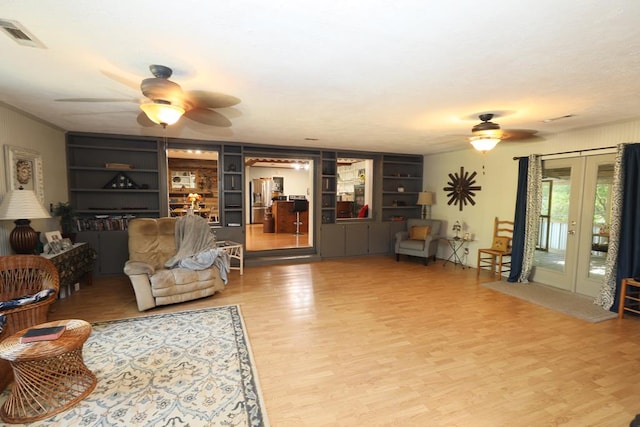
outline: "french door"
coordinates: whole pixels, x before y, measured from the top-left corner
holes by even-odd
[[[543,200],[540,215],[540,228],[532,278],[534,281],[588,296],[596,296],[601,286],[604,275],[604,268],[608,246],[614,157],[613,153],[595,156],[548,160],[543,161]]]

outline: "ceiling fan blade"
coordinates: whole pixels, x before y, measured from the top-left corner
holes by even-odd
[[[185,93],[186,98],[194,107],[201,108],[224,108],[233,106],[241,102],[240,99],[233,96],[220,93],[198,90],[192,90]]]
[[[140,99],[132,98],[62,98],[60,99],[55,99],[55,101],[60,102],[96,102],[100,103],[111,102],[131,102],[138,103]]]
[[[194,109],[187,111],[184,116],[192,120],[202,124],[215,126],[220,127],[231,127],[232,124],[226,117],[219,113],[212,110],[198,108],[194,108]]]
[[[536,138],[537,130],[523,129],[511,129],[507,130],[504,130],[502,139],[510,141],[519,141],[528,140],[534,138]]]
[[[227,107],[229,108],[216,109],[217,112],[221,114],[227,118],[231,120],[238,117],[242,116],[242,111],[239,110],[233,107]]]
[[[128,79],[124,77],[108,71],[104,70],[100,70],[100,72],[104,75],[108,77],[137,91],[140,89],[140,82],[138,81],[133,81]]]

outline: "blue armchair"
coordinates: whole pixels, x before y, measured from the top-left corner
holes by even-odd
[[[400,261],[400,255],[406,255],[420,257],[424,258],[425,266],[430,258],[436,259],[436,255],[441,224],[441,220],[411,219],[407,219],[407,231],[397,232],[395,238],[395,245],[396,261]]]

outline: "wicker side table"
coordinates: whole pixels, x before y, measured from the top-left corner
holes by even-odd
[[[10,394],[0,410],[0,416],[6,423],[27,423],[52,416],[71,407],[91,393],[97,384],[96,376],[85,366],[82,356],[82,347],[92,331],[90,324],[82,320],[74,319],[48,322],[35,327],[46,327],[66,325],[66,330],[57,340],[20,344],[20,338],[28,328],[18,332],[0,343],[0,358],[10,361],[14,373],[15,381]]]

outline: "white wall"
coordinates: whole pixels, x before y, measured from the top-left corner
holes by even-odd
[[[250,167],[247,176],[247,183],[256,178],[264,178],[283,177],[284,190],[283,195],[305,195],[309,199],[313,199],[310,195],[312,190],[311,185],[313,173],[312,167],[308,170],[298,170],[290,168],[262,167]],[[247,192],[249,187],[247,186]]]
[[[0,173],[0,196],[4,196],[7,190],[5,170],[4,145],[18,146],[38,151],[42,157],[43,163],[45,206],[48,210],[50,204],[68,200],[65,147],[65,135],[63,131],[28,116],[0,103],[0,139],[2,162],[2,173]],[[0,255],[6,255],[12,252],[8,243],[8,237],[15,224],[11,221],[0,221]],[[31,225],[37,231],[43,231],[59,230],[59,225],[57,219],[49,219],[33,220]]]
[[[490,247],[494,217],[513,220],[517,186],[518,162],[513,160],[513,156],[526,156],[530,154],[544,154],[576,150],[614,146],[620,143],[640,142],[640,119],[609,125],[576,130],[550,137],[541,142],[502,142],[493,150],[484,155],[476,151],[469,145],[469,149],[455,152],[425,156],[423,190],[435,192],[435,203],[432,207],[432,218],[445,220],[446,234],[452,236],[451,226],[458,219],[463,225],[463,233],[468,232],[475,236],[475,241],[469,244],[469,256],[465,264],[472,266],[476,266],[477,248]],[[476,185],[483,187],[476,194],[475,200],[476,205],[466,205],[461,212],[457,205],[448,205],[448,199],[443,188],[448,186],[448,173],[460,172],[461,165],[465,171],[477,172]],[[447,258],[451,251],[444,245],[440,245],[437,257]]]

